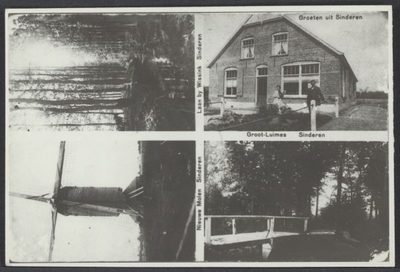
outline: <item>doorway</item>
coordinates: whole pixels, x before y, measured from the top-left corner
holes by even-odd
[[[266,104],[267,102],[267,93],[268,73],[268,67],[266,66],[261,66],[257,68],[257,75],[256,79],[257,81],[256,88],[257,98],[256,102],[257,106],[261,106]]]

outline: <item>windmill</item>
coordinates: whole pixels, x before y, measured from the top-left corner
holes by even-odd
[[[81,187],[63,187],[61,183],[63,174],[64,167],[65,149],[66,144],[64,140],[60,144],[53,195],[48,197],[49,193],[38,196],[27,195],[14,192],[10,192],[10,196],[47,203],[51,205],[51,214],[52,226],[51,230],[48,262],[52,261],[55,239],[55,232],[58,212],[65,215],[86,216],[117,216],[121,214],[126,214],[132,217],[135,222],[143,218],[141,211],[140,201],[135,200],[145,192],[140,179],[136,178],[123,192],[121,188]]]

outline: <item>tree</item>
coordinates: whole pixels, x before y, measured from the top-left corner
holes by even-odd
[[[382,240],[384,249],[388,246],[389,232],[389,198],[388,175],[388,148],[387,143],[374,143],[374,147],[371,151],[365,171],[365,185],[367,186],[370,196],[370,222],[373,218],[378,227],[375,234],[378,238],[376,239]],[[372,216],[374,213],[374,218]]]
[[[345,158],[346,152],[346,147],[344,143],[339,147],[340,149],[340,156],[338,162],[337,183],[336,205],[336,217],[335,215],[336,221],[336,226],[335,231],[336,229],[336,234],[338,234],[342,231],[341,208],[342,191],[343,179],[343,175],[345,162],[346,156]]]
[[[223,158],[228,157],[228,163],[223,170],[218,168],[218,172],[225,171],[224,179],[219,181],[228,183],[222,187],[231,200],[236,202],[229,212],[241,212],[247,214],[291,215],[295,214],[309,216],[311,208],[311,198],[316,196],[316,189],[319,185],[326,172],[330,170],[330,161],[329,152],[324,152],[323,145],[312,145],[308,143],[282,143],[248,142],[227,142]],[[217,149],[205,150],[212,153],[211,157],[219,157]],[[215,163],[210,160],[210,164]],[[219,182],[215,178],[214,182]]]

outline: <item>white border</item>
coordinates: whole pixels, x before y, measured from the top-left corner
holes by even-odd
[[[199,262],[184,263],[180,262],[161,263],[157,262],[109,263],[9,263],[7,249],[5,253],[5,263],[10,266],[83,267],[210,267],[390,267],[395,265],[394,198],[394,145],[393,85],[392,10],[392,6],[280,6],[262,7],[258,6],[248,7],[174,7],[152,8],[62,8],[40,9],[6,9],[5,16],[6,37],[8,33],[8,18],[9,14],[24,13],[131,13],[196,13],[196,24],[195,35],[202,33],[201,13],[249,13],[272,12],[310,12],[314,11],[329,12],[371,12],[384,11],[388,12],[388,36],[389,42],[388,59],[389,85],[388,132],[339,131],[319,132],[315,133],[325,133],[326,138],[302,138],[298,136],[299,132],[274,132],[286,134],[286,137],[248,137],[246,132],[203,132],[204,121],[201,114],[196,114],[196,132],[116,132],[29,132],[29,141],[62,140],[81,140],[95,139],[100,141],[109,139],[118,140],[197,140],[196,148],[198,152],[202,150],[204,141],[211,140],[219,140],[223,141],[232,140],[277,141],[388,141],[389,151],[389,185],[390,195],[389,199],[390,229],[390,261],[383,263],[361,262],[290,262],[268,263],[258,262],[254,263],[244,262],[200,262],[203,256],[199,252],[204,245],[196,245],[196,258]],[[5,111],[6,123],[6,161],[8,161],[8,147],[9,141],[26,141],[28,133],[8,131],[8,92],[6,91],[6,103]],[[6,89],[8,91],[8,42],[6,38],[5,46],[6,70]],[[8,194],[5,198],[6,204],[6,231],[5,241],[8,245],[7,233],[9,212],[8,207]],[[6,164],[6,193],[8,190],[8,169]],[[195,65],[201,65],[202,71],[207,64],[195,61]],[[204,179],[201,183],[196,184],[196,188],[204,188]],[[203,161],[202,173],[204,173],[204,154],[201,153]],[[197,37],[195,37],[195,59],[196,57]],[[198,237],[197,243],[203,244],[202,239]],[[200,88],[196,88],[197,95]],[[200,154],[196,154],[197,159]]]
[[[232,12],[237,13],[253,13],[281,11],[284,12],[297,12],[302,11],[306,12],[315,11],[345,11],[349,12],[353,11],[366,12],[387,11],[391,13],[392,9],[391,5],[356,5],[336,6],[332,5],[328,6],[316,6],[250,6],[222,7],[224,6],[216,7],[156,7],[158,8],[140,7],[133,8],[129,7],[89,8],[84,7],[78,8],[19,8],[14,8],[6,9],[6,16],[10,13],[128,13],[132,12],[141,13],[171,13],[175,12],[184,13],[228,13]]]

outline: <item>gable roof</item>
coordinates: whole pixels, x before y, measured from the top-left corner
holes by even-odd
[[[275,14],[257,14],[255,15],[250,15],[244,22],[236,31],[233,35],[219,52],[208,65],[207,68],[211,68],[214,64],[226,50],[234,40],[241,32],[245,28],[268,23],[281,20],[284,20],[299,30],[304,34],[312,39],[321,45],[326,49],[331,52],[344,62],[354,77],[356,81],[358,81],[356,76],[353,71],[344,54],[344,53],[338,50],[326,42],[321,39],[317,36],[285,15]]]

